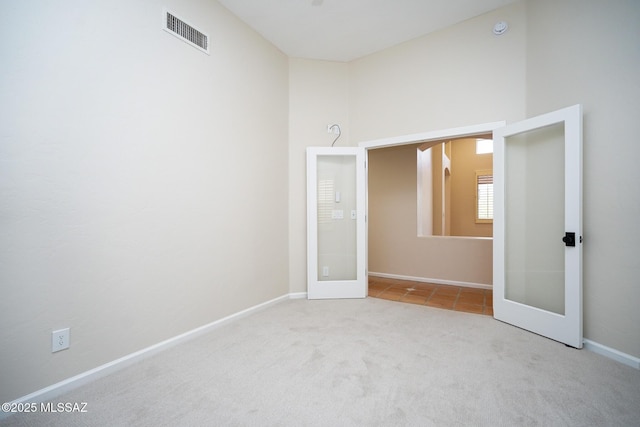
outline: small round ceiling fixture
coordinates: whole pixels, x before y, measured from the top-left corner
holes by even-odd
[[[494,25],[493,29],[493,33],[496,35],[500,35],[504,34],[507,30],[508,28],[508,24],[504,21],[499,21]]]

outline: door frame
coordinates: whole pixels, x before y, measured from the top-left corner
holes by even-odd
[[[362,215],[358,214],[358,222],[363,218],[361,231],[357,233],[364,238],[363,259],[358,255],[358,264],[362,263],[363,269],[358,268],[358,279],[351,281],[323,281],[323,286],[318,286],[317,273],[317,241],[314,237],[317,233],[317,214],[314,209],[316,196],[315,187],[312,182],[316,174],[314,158],[318,155],[336,155],[341,151],[339,147],[307,147],[307,295],[307,299],[342,298],[359,298],[366,297],[368,293],[368,255],[369,227],[367,219],[368,215],[368,173],[367,169],[369,149],[373,149],[432,142],[436,141],[458,139],[473,137],[485,137],[493,132],[497,128],[505,126],[506,122],[500,121],[476,125],[406,135],[367,141],[359,143],[357,147],[346,147],[342,150],[359,150],[364,157],[362,172],[364,179],[362,202]],[[364,280],[364,287],[362,292],[358,292],[360,280]],[[364,277],[359,277],[362,270]]]
[[[438,141],[459,139],[477,137],[485,137],[488,135],[493,135],[494,130],[506,126],[506,121],[491,122],[461,127],[437,130],[379,139],[361,142],[357,145],[365,149],[365,156],[367,167],[367,175],[365,181],[365,210],[366,218],[368,218],[369,212],[368,198],[369,192],[368,174],[369,154],[369,150],[373,149],[393,147],[426,143]],[[366,224],[366,241],[367,243],[365,256],[367,261],[365,266],[368,275],[369,269],[368,262],[369,222],[367,219]]]
[[[370,149],[384,148],[426,143],[431,142],[477,137],[485,137],[490,133],[492,136],[494,129],[506,126],[506,121],[498,121],[462,127],[438,130],[400,136],[379,139],[361,142],[357,145],[365,149],[365,156],[368,168],[369,152]],[[365,180],[366,206],[366,213],[368,216],[368,169],[367,172],[367,179]],[[367,222],[367,243],[368,241],[368,220]]]
[[[431,131],[379,139],[362,142],[357,145],[365,149],[368,157],[368,149],[386,148],[389,147],[407,145],[437,141],[442,140],[459,139],[484,135],[492,133],[495,129],[506,126],[506,121],[499,121],[462,127]]]

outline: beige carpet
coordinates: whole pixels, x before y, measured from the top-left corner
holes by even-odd
[[[363,300],[319,301],[291,300],[276,305],[232,323],[60,397],[56,402],[87,402],[87,413],[63,414],[22,414],[3,420],[0,424],[14,426],[429,426],[640,426],[640,372],[585,350],[577,350],[483,316],[370,298]]]

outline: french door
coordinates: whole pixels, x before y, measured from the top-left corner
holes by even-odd
[[[363,298],[367,296],[368,287],[366,273],[365,186],[365,148],[347,147],[308,147],[307,152],[307,294],[309,299],[346,298]]]
[[[578,348],[583,346],[582,327],[582,107],[577,105],[516,123],[493,128],[494,144],[494,193],[493,304],[494,318]],[[365,148],[307,148],[307,277],[309,298],[364,298],[367,294],[365,216]]]
[[[582,326],[582,112],[580,104],[506,126],[494,130],[494,200],[493,305],[495,318],[577,348],[583,348]]]

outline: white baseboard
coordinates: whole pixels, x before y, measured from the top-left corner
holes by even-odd
[[[290,293],[289,296],[290,299],[306,299],[307,297],[307,292],[299,292],[297,293]]]
[[[38,403],[52,400],[61,395],[86,384],[125,368],[162,351],[195,338],[227,323],[249,315],[285,300],[306,297],[306,292],[297,294],[287,294],[254,306],[197,328],[110,362],[24,396],[8,403]],[[12,414],[0,410],[0,421]]]
[[[369,276],[402,280],[408,280],[412,281],[423,282],[446,285],[467,287],[485,289],[493,289],[492,284],[484,284],[468,282],[446,280],[402,275],[395,274],[391,274],[375,272],[368,272]]]
[[[583,340],[585,350],[586,349],[592,351],[601,355],[619,362],[626,365],[634,368],[640,370],[640,358],[635,357],[617,350],[587,339]]]

